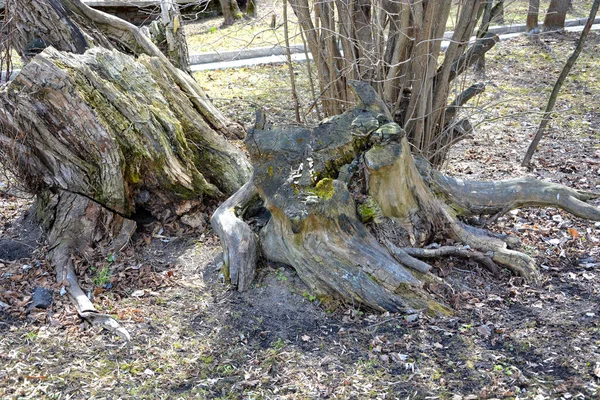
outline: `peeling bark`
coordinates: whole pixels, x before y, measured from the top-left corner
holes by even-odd
[[[38,198],[54,199],[39,202],[40,214],[44,214],[51,250],[48,255],[56,269],[58,279],[73,299],[80,315],[92,323],[101,325],[127,339],[129,335],[110,317],[99,314],[79,287],[71,258],[101,244],[107,252],[121,250],[135,229],[134,214],[143,209],[162,220],[175,215],[179,204],[186,203],[199,204],[208,199],[218,200],[232,194],[249,180],[251,167],[239,149],[227,141],[226,137],[244,137],[241,127],[225,118],[207,99],[202,90],[189,75],[173,66],[166,56],[134,26],[117,18],[89,8],[79,0],[24,0],[16,7],[14,24],[22,35],[17,35],[16,48],[26,62],[20,73],[0,91],[1,116],[0,145]],[[26,53],[31,40],[44,45],[38,51]]]

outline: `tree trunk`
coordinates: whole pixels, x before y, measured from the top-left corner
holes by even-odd
[[[223,26],[229,26],[233,24],[238,20],[240,20],[243,16],[240,10],[236,0],[219,0],[224,19]]]
[[[167,56],[174,66],[186,72],[191,73],[189,57],[185,32],[182,25],[181,16],[179,9],[179,5],[173,0],[161,0],[161,18],[166,38],[166,47],[163,53]]]
[[[496,17],[494,17],[494,22],[500,25],[506,24],[505,23],[505,14],[504,10],[505,0],[498,0],[496,4],[494,6],[492,10],[492,14]]]
[[[569,0],[551,0],[550,4],[545,17],[542,29],[544,31],[555,31],[559,30],[564,29],[565,21],[566,17],[570,4]]]
[[[441,45],[447,21],[452,10],[452,2],[444,1],[415,2],[406,0],[394,2],[384,2],[376,7],[368,1],[333,0],[317,3],[312,12],[307,0],[291,0],[290,3],[307,38],[311,52],[316,61],[323,108],[327,115],[332,116],[346,110],[353,99],[345,84],[349,80],[360,80],[370,82],[392,109],[395,121],[406,129],[409,140],[415,150],[423,154],[433,163],[437,165],[443,162],[451,144],[462,139],[468,135],[456,135],[456,127],[467,123],[446,118],[445,108],[449,105],[450,81],[454,78],[453,65],[458,62],[469,47],[469,42],[478,20],[480,7],[485,0],[462,0],[457,8],[459,13],[453,36],[443,58],[443,64],[439,65]],[[469,66],[476,61],[483,62],[483,52],[477,58],[463,59],[464,65]],[[495,18],[500,14],[498,3],[486,15]],[[481,46],[479,40],[474,46],[487,52],[492,46]],[[493,46],[495,41],[485,41]]]
[[[247,2],[246,9],[245,11],[247,16],[251,18],[256,18],[257,16],[258,11],[258,7],[256,3],[256,0],[248,0]]]
[[[539,0],[530,0],[528,10],[526,22],[527,31],[530,32],[538,29],[539,24],[538,20],[539,12]]]
[[[39,195],[39,213],[45,215],[51,251],[49,255],[56,268],[57,278],[73,298],[81,315],[127,337],[114,321],[96,313],[77,285],[72,266],[71,255],[82,253],[101,243],[107,251],[120,251],[135,229],[134,215],[144,209],[161,221],[172,221],[186,211],[194,212],[206,199],[221,199],[237,191],[250,177],[251,168],[241,151],[227,141],[225,137],[243,137],[243,130],[223,116],[206,98],[202,90],[189,75],[174,67],[160,50],[133,25],[114,17],[91,9],[77,0],[47,1],[23,1],[13,11],[15,28],[21,33],[16,39],[16,49],[26,62],[21,71],[0,93],[1,115],[0,145],[26,180],[31,191]],[[28,54],[30,41],[50,46],[37,55]]]
[[[213,215],[212,226],[232,228],[219,229],[227,261],[225,268],[243,279],[243,287],[248,287],[247,277],[253,276],[256,254],[250,250],[256,243],[245,221],[261,214],[266,221],[255,226],[262,255],[270,260],[291,265],[306,284],[322,299],[339,299],[352,304],[359,303],[378,310],[403,311],[423,310],[435,314],[444,314],[452,312],[441,300],[427,291],[428,283],[440,282],[424,259],[451,255],[473,259],[495,272],[502,265],[534,284],[538,279],[537,269],[531,257],[512,249],[516,240],[466,225],[458,220],[458,216],[489,215],[491,220],[513,208],[529,205],[557,206],[585,218],[600,220],[600,210],[584,202],[600,195],[575,191],[562,186],[529,179],[500,182],[465,182],[443,176],[422,159],[414,160],[404,130],[391,120],[391,112],[367,83],[351,81],[350,85],[358,102],[357,107],[325,121],[313,129],[294,127],[271,130],[256,129],[250,132],[246,142],[254,167],[254,178],[219,211]],[[423,247],[445,237],[461,245],[428,249]],[[256,194],[262,199],[263,212],[256,211]],[[250,201],[255,202],[254,213],[245,212]]]

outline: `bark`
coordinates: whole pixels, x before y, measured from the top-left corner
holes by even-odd
[[[185,32],[182,25],[181,15],[179,9],[179,5],[173,0],[161,0],[161,18],[166,38],[166,48],[162,51],[167,56],[174,66],[186,72],[191,73],[189,58]]]
[[[290,81],[291,89],[291,94],[294,105],[295,114],[297,123],[301,123],[300,112],[300,106],[298,97],[296,89],[295,76],[290,49],[289,31],[288,24],[287,12],[288,6],[287,0],[283,0],[283,11],[284,41],[286,48],[286,56]]]
[[[215,232],[219,235],[224,253],[223,261],[225,278],[241,291],[248,289],[254,278],[257,256],[257,247],[254,233],[243,219],[248,208],[257,199],[258,193],[251,179],[237,192],[226,201],[214,212],[211,223]]]
[[[256,2],[256,0],[248,0],[246,8],[246,15],[251,18],[255,18],[257,15],[258,8]]]
[[[505,17],[504,8],[505,0],[498,0],[497,2],[492,9],[493,21],[500,25],[506,24],[505,23]]]
[[[74,55],[49,48],[23,67],[22,71],[4,90],[0,101],[11,117],[8,122],[14,131],[26,133],[28,153],[22,155],[21,164],[45,186],[67,190],[90,197],[110,209],[129,216],[139,207],[155,210],[162,209],[174,201],[199,197],[218,198],[232,193],[245,183],[250,169],[240,152],[201,119],[197,110],[181,88],[169,76],[168,70],[160,60],[145,55],[135,59],[118,51],[94,48],[81,55]]]
[[[50,249],[49,256],[56,268],[56,281],[61,284],[61,289],[68,293],[72,300],[79,315],[94,325],[98,325],[120,336],[126,340],[130,340],[130,334],[108,315],[97,312],[92,303],[79,286],[73,263],[72,257],[76,255],[85,257],[88,252],[92,254],[91,243],[102,243],[105,247],[108,254],[118,252],[125,247],[136,228],[135,222],[109,210],[100,204],[84,196],[60,189],[55,189],[55,194],[44,192],[38,198],[38,212],[44,214],[51,215],[49,222],[52,227],[47,241]]]
[[[44,215],[51,249],[49,256],[56,269],[58,279],[73,299],[80,315],[93,323],[98,323],[128,339],[128,334],[113,320],[96,312],[79,287],[73,269],[72,257],[99,245],[107,251],[120,251],[135,229],[134,214],[145,209],[161,221],[172,221],[185,209],[192,211],[206,200],[223,198],[235,192],[248,180],[251,168],[243,154],[226,140],[226,136],[243,136],[241,128],[227,120],[206,98],[202,90],[190,76],[172,65],[166,56],[134,26],[117,18],[91,9],[77,0],[22,1],[14,10],[14,25],[20,33],[15,48],[26,62],[20,73],[0,91],[1,116],[0,145],[29,187],[42,201],[38,201],[40,214]],[[37,55],[31,53],[31,41],[50,46]]]
[[[242,19],[243,16],[240,10],[236,0],[219,0],[224,19],[223,26],[229,26],[233,24],[238,20]]]
[[[544,21],[542,29],[544,31],[554,31],[564,29],[566,15],[570,6],[570,0],[551,0],[550,4],[547,11]]]
[[[501,266],[535,284],[540,278],[534,262],[529,256],[514,249],[517,240],[463,224],[457,218],[476,215],[497,216],[521,205],[557,206],[584,218],[600,220],[600,210],[584,202],[600,196],[530,179],[495,182],[477,182],[461,181],[441,175],[422,159],[414,160],[404,130],[390,120],[391,113],[369,85],[359,82],[349,82],[358,101],[356,107],[313,128],[286,127],[272,130],[254,129],[247,138],[247,145],[254,167],[253,182],[269,220],[257,229],[262,255],[270,260],[291,265],[319,298],[334,298],[380,310],[403,311],[425,310],[433,315],[452,312],[440,299],[427,292],[427,282],[438,281],[425,261],[434,257],[456,256],[475,260],[495,274]],[[229,269],[235,268],[237,275],[253,272],[252,252],[237,255],[237,265],[229,264]],[[213,224],[224,224],[234,220],[238,228],[246,223],[241,206],[236,213],[222,213],[213,217]],[[423,247],[440,237],[450,238],[461,245],[429,249]],[[228,260],[233,260],[235,238],[225,236],[225,250]],[[227,209],[247,198],[248,186],[232,199]]]
[[[164,54],[135,26],[114,16],[92,9],[78,0],[25,0],[12,10],[15,18],[14,25],[19,34],[14,44],[15,49],[25,61],[30,60],[25,51],[27,45],[31,40],[42,39],[46,44],[59,50],[81,54],[93,45],[109,49],[117,49],[133,56],[144,54],[158,58],[163,64],[169,75],[191,100],[204,120],[215,130],[224,135],[233,138],[243,138],[245,133],[241,127],[229,120],[207,100],[204,92],[191,77],[172,65]]]
[[[530,0],[529,2],[528,11],[527,15],[526,22],[527,31],[530,32],[534,30],[538,29],[539,23],[538,21],[540,1],[538,0]]]

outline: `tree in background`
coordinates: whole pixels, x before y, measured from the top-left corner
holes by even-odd
[[[527,16],[526,21],[527,32],[531,32],[538,29],[539,25],[538,21],[540,1],[538,0],[530,0],[529,3]]]
[[[243,15],[236,0],[219,0],[224,19],[223,26],[228,26],[233,24],[237,21],[243,18]]]
[[[551,0],[547,11],[544,20],[542,31],[556,31],[564,28],[565,26],[566,14],[572,5],[570,0]],[[539,25],[538,19],[539,17],[540,0],[530,0],[529,3],[527,17],[526,21],[527,31],[530,32],[538,29]]]
[[[569,0],[551,0],[550,4],[546,13],[542,29],[544,31],[555,31],[559,30],[564,29],[565,23],[566,15],[571,5]]]

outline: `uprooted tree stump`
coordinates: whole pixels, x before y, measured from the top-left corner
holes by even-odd
[[[292,266],[301,278],[318,296],[342,299],[350,303],[359,303],[374,309],[396,311],[428,310],[434,313],[446,313],[448,308],[433,299],[423,288],[425,281],[436,280],[424,259],[450,255],[471,258],[493,271],[504,266],[533,284],[539,279],[537,268],[531,257],[514,249],[515,239],[462,223],[461,217],[489,215],[489,222],[514,208],[526,206],[556,206],[583,218],[600,220],[600,210],[584,202],[600,195],[573,190],[563,186],[526,178],[497,182],[469,182],[447,177],[432,169],[424,160],[413,157],[403,129],[391,120],[390,113],[371,87],[363,82],[351,81],[351,85],[358,100],[356,108],[324,121],[313,129],[292,127],[269,130],[255,129],[249,133],[246,142],[254,169],[253,178],[215,212],[211,221],[223,244],[226,275],[240,289],[247,289],[254,276],[257,249],[268,259]],[[450,238],[463,245],[426,248],[433,238]],[[261,219],[253,231],[247,221]]]
[[[80,315],[93,323],[101,325],[129,339],[129,334],[108,316],[98,313],[78,285],[72,257],[84,255],[94,248],[100,247],[107,253],[122,250],[136,229],[135,214],[144,211],[163,221],[196,211],[207,200],[222,200],[238,190],[250,177],[251,167],[241,150],[228,141],[228,137],[243,137],[244,131],[214,107],[191,76],[173,66],[166,56],[134,26],[115,17],[93,10],[78,0],[23,0],[13,11],[15,28],[20,32],[14,46],[26,63],[14,80],[3,86],[0,92],[0,148],[17,174],[37,196],[37,211],[48,232],[49,257],[65,292],[70,294]],[[30,52],[30,40],[43,45],[35,53]]]

